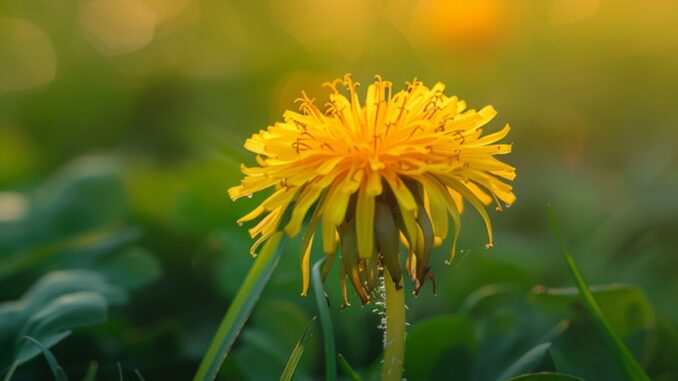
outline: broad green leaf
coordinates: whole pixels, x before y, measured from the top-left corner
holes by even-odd
[[[214,278],[214,283],[222,295],[230,298],[236,294],[245,278],[251,264],[248,260],[243,260],[243,253],[247,253],[249,249],[247,241],[232,231],[226,230],[222,230],[213,233],[208,239],[207,248],[200,252],[208,251],[210,255],[203,255],[209,259],[217,257],[216,261],[208,260],[204,260],[205,264],[213,267],[209,272]]]
[[[195,381],[209,381],[214,380],[224,359],[241,331],[265,286],[278,263],[283,246],[283,232],[278,232],[268,239],[242,285],[235,298],[229,307],[204,357],[194,378]]]
[[[59,266],[91,264],[96,259],[115,252],[135,241],[140,237],[140,231],[136,228],[111,229],[107,228],[100,230],[80,234],[67,238],[63,238],[0,258],[0,281],[14,275],[30,269],[34,271],[51,263],[58,262]]]
[[[29,336],[41,342],[48,348],[52,346],[65,337],[64,334],[71,329],[99,324],[106,320],[107,310],[106,300],[99,294],[91,292],[79,292],[61,296],[57,298],[31,316],[21,329],[18,337]],[[19,339],[16,345],[14,360],[20,364],[29,360],[40,352],[38,348],[25,340]]]
[[[315,327],[315,322],[317,317],[313,317],[313,318],[308,324],[302,335],[296,345],[284,369],[280,379],[282,381],[291,381],[294,377],[300,359],[304,351],[306,345],[313,334]]]
[[[57,271],[49,273],[42,278],[22,297],[22,301],[26,306],[27,313],[31,313],[42,307],[49,302],[60,296],[72,293],[86,291],[98,293],[110,304],[118,304],[127,301],[126,293],[122,289],[107,282],[106,278],[97,272],[86,270],[70,270],[66,271]]]
[[[84,157],[71,162],[45,182],[35,195],[36,203],[35,223],[40,225],[46,236],[61,237],[103,226],[120,221],[124,218],[127,208],[125,200],[125,192],[119,170],[114,162],[105,158],[89,157]]]
[[[312,269],[312,283],[314,296],[318,310],[323,334],[323,338],[325,358],[325,380],[332,381],[336,380],[336,354],[335,341],[331,317],[329,309],[327,296],[324,290],[321,273],[321,268],[327,258],[324,257],[315,263]]]
[[[541,372],[535,373],[525,374],[512,378],[506,381],[584,381],[583,379],[570,375],[560,373],[548,372]]]
[[[633,381],[649,381],[650,379],[611,326],[591,292],[576,264],[573,258],[566,249],[560,235],[555,215],[551,209],[549,209],[549,215],[554,234],[556,237],[563,255],[579,291],[582,302],[593,319],[601,333],[606,339],[610,350],[613,352],[628,377]]]
[[[633,286],[620,284],[612,284],[599,286],[591,286],[590,290],[614,331],[618,333],[635,356],[643,360],[643,363],[647,362],[654,351],[656,339],[656,318],[654,310],[643,292]],[[580,303],[578,288],[562,288],[556,289],[548,288],[536,291],[535,298],[538,302],[578,311],[573,305]]]
[[[482,255],[464,254],[460,252],[451,266],[444,270],[444,276],[436,276],[437,285],[440,295],[444,300],[453,305],[459,305],[475,291],[491,283],[505,285],[512,285],[518,289],[528,290],[533,284],[533,274],[524,266],[500,260],[495,256],[489,255]],[[463,271],[464,268],[473,268],[475,271]]]
[[[457,372],[463,371],[454,367],[464,362],[462,358],[468,358],[470,353],[474,352],[477,345],[474,335],[474,327],[467,317],[460,315],[439,315],[418,322],[411,327],[407,334],[405,353],[405,375],[407,379],[416,380],[428,378],[436,371],[436,367],[441,367],[448,371],[452,369]],[[448,372],[448,378],[452,376]]]
[[[673,323],[667,319],[661,318],[658,319],[657,332],[658,341],[654,355],[649,363],[648,368],[652,370],[652,374],[662,374],[670,375],[675,379],[678,379],[678,362],[676,362],[676,354],[678,354],[678,331]]]
[[[465,315],[469,315],[476,309],[480,308],[483,304],[487,304],[489,299],[497,299],[520,291],[520,287],[518,285],[510,283],[503,283],[499,284],[492,284],[481,287],[469,294],[469,295],[464,301],[459,309],[458,313]]]
[[[627,378],[610,350],[606,342],[593,322],[589,320],[573,320],[565,333],[553,341],[553,345],[549,351],[554,365],[554,371],[574,375],[587,380],[609,379],[614,380],[626,380]]]
[[[126,301],[126,295],[123,290],[106,282],[102,275],[95,272],[84,270],[54,271],[44,276],[29,289],[19,301],[0,303],[0,341],[16,335],[22,324],[38,311],[57,298],[66,295],[79,292],[93,292],[103,296],[108,304],[117,304]],[[40,340],[44,343],[44,338]]]
[[[157,279],[161,273],[161,268],[157,259],[149,252],[143,248],[134,247],[103,261],[97,265],[97,269],[112,283],[120,286],[128,290],[133,290],[144,286]]]

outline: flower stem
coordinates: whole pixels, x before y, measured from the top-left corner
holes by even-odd
[[[404,355],[405,327],[405,305],[404,288],[396,289],[396,286],[386,268],[384,269],[385,303],[386,327],[384,345],[384,359],[381,376],[381,381],[400,381],[402,377],[402,370]]]

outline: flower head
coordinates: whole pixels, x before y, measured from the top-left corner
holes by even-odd
[[[324,113],[304,92],[298,101],[300,112],[286,111],[282,121],[253,135],[245,142],[245,148],[256,154],[256,167],[241,167],[245,176],[240,185],[228,190],[233,201],[271,187],[275,189],[268,198],[238,222],[260,220],[249,232],[253,238],[258,237],[251,250],[254,255],[258,246],[276,232],[283,229],[290,237],[299,234],[306,218],[310,217],[302,242],[303,295],[308,291],[310,251],[313,239],[319,233],[327,259],[324,276],[333,263],[339,242],[341,246],[340,279],[346,305],[346,276],[364,304],[368,302],[381,269],[386,269],[396,285],[400,285],[403,270],[400,255],[401,244],[406,250],[405,271],[413,281],[417,293],[427,277],[432,279],[430,264],[432,250],[446,239],[452,218],[452,247],[447,263],[454,257],[464,199],[476,209],[485,222],[489,240],[487,247],[492,247],[491,221],[485,207],[494,201],[500,211],[502,202],[510,206],[515,199],[511,186],[500,179],[515,179],[515,169],[494,157],[511,152],[511,145],[497,143],[509,133],[508,124],[500,131],[485,135],[482,129],[497,113],[490,105],[479,110],[467,109],[464,101],[443,94],[444,84],[438,83],[429,89],[417,80],[407,84],[405,89],[393,94],[392,83],[378,77],[368,88],[363,105],[356,91],[358,84],[348,75],[325,85],[332,91]]]

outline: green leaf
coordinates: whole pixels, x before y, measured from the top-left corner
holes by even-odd
[[[289,350],[295,346],[299,339],[299,333],[303,331],[311,318],[302,307],[286,298],[264,299],[259,301],[244,330],[237,339],[238,347],[230,356],[237,361],[241,373],[248,379],[257,380],[268,379],[279,379],[283,369],[288,361],[290,354]],[[301,361],[305,364],[313,364],[313,359],[318,355],[317,351],[306,351]],[[297,378],[301,378],[301,374],[297,374]],[[250,364],[260,364],[254,367]],[[310,341],[315,342],[314,336]]]
[[[119,169],[114,161],[99,157],[83,157],[69,163],[42,185],[36,194],[36,204],[35,223],[39,225],[45,233],[54,237],[62,237],[77,232],[83,231],[117,222],[123,219],[127,210],[125,198],[125,188],[121,178]]]
[[[512,378],[506,381],[584,381],[583,379],[570,375],[560,373],[548,372],[539,372],[535,373],[525,374]]]
[[[322,264],[326,261],[326,257],[324,257],[315,263],[312,269],[312,282],[314,295],[320,319],[323,334],[323,338],[325,358],[325,379],[328,381],[336,381],[336,354],[335,341],[332,322],[328,304],[328,300],[322,282]]]
[[[315,329],[315,322],[317,317],[313,317],[311,321],[308,324],[290,356],[288,361],[284,369],[280,379],[282,381],[291,381],[295,375],[298,364],[308,340],[311,338]]]
[[[51,347],[67,336],[69,330],[75,328],[89,326],[105,322],[107,313],[107,302],[101,295],[91,292],[79,292],[60,296],[44,307],[29,318],[20,331],[19,337],[30,336],[41,342],[47,348]],[[20,338],[15,347],[14,361],[21,364],[29,360],[39,353],[39,349]]]
[[[243,327],[276,266],[279,261],[284,241],[282,232],[277,232],[269,238],[262,248],[255,262],[233,301],[229,307],[204,357],[194,378],[195,381],[213,381],[217,375],[222,363]]]
[[[488,304],[488,301],[492,299],[499,299],[502,297],[515,293],[521,289],[518,285],[510,283],[500,283],[498,284],[490,284],[479,288],[468,295],[459,308],[458,313],[464,315],[470,315],[478,309],[484,304]]]
[[[248,241],[241,236],[230,230],[222,230],[214,232],[207,240],[207,244],[198,252],[201,257],[197,257],[198,265],[206,266],[210,266],[209,271],[204,271],[211,273],[214,279],[215,285],[220,293],[226,297],[231,298],[236,294],[245,278],[251,264],[251,262],[243,259],[243,253],[248,252],[249,248]]]
[[[498,377],[497,381],[505,380],[525,372],[533,371],[542,361],[544,357],[548,352],[551,346],[551,343],[543,343],[536,346],[523,355],[508,368]]]
[[[58,362],[52,352],[44,345],[39,341],[29,336],[24,336],[24,339],[29,341],[36,345],[40,350],[43,354],[49,366],[56,381],[68,381],[68,378],[62,367],[58,363]]]
[[[32,313],[43,307],[46,304],[60,296],[78,292],[94,292],[99,294],[106,299],[108,303],[115,304],[124,303],[127,299],[126,293],[121,289],[108,283],[105,277],[96,272],[85,270],[70,270],[66,271],[57,271],[49,273],[36,282],[22,298],[22,302],[25,306],[26,313]]]
[[[630,351],[644,363],[649,360],[655,348],[657,319],[653,308],[649,301],[642,291],[633,286],[621,284],[610,284],[599,286],[591,286],[590,291],[614,331],[623,338]],[[572,306],[580,303],[579,292],[575,286],[570,288],[549,288],[535,292],[535,300],[549,305],[558,306],[565,310],[578,313],[582,310]]]
[[[658,341],[655,353],[651,360],[649,367],[653,372],[653,374],[672,374],[674,379],[678,379],[678,364],[676,361],[676,354],[678,354],[678,331],[668,319],[658,318],[657,333]]]
[[[650,379],[611,326],[592,294],[577,266],[572,256],[568,253],[560,236],[560,232],[557,223],[556,217],[553,211],[549,207],[549,216],[553,231],[560,246],[563,255],[570,270],[572,276],[580,293],[581,300],[602,334],[607,340],[608,346],[615,356],[629,378],[634,381],[649,381]]]
[[[0,281],[29,269],[34,270],[41,268],[50,263],[58,260],[59,265],[90,263],[97,258],[114,252],[137,240],[141,234],[138,228],[127,228],[117,229],[106,228],[99,230],[80,234],[67,238],[63,238],[12,254],[4,258],[0,258]]]
[[[146,285],[157,279],[161,273],[161,268],[159,262],[151,253],[144,249],[135,247],[127,250],[120,254],[107,259],[98,265],[97,268],[111,283],[118,285],[128,290],[132,290],[137,289]]]
[[[448,370],[452,367],[449,361],[460,365],[470,356],[463,356],[464,353],[468,354],[475,350],[476,342],[474,335],[474,328],[471,322],[467,317],[460,315],[440,315],[418,322],[411,328],[407,335],[405,354],[405,373],[407,378],[415,380],[427,378],[431,378],[438,366]],[[455,371],[462,371],[456,367]]]
[[[45,275],[30,288],[19,301],[7,302],[0,304],[0,341],[15,336],[20,329],[22,324],[38,311],[57,298],[61,296],[79,292],[94,292],[105,298],[108,303],[112,304],[124,302],[127,296],[123,290],[115,286],[108,284],[103,276],[95,272],[83,270],[54,271]]]
[[[339,355],[338,353],[339,363],[340,365],[345,374],[353,381],[362,381],[362,378],[360,376],[353,368],[349,363],[345,357],[340,353]]]

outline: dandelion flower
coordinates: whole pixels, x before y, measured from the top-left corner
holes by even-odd
[[[298,100],[299,112],[285,111],[283,120],[251,136],[243,146],[256,155],[256,167],[241,166],[244,177],[240,185],[229,189],[229,195],[234,200],[272,187],[273,193],[251,212],[238,220],[239,224],[259,220],[248,232],[256,241],[250,250],[254,256],[258,246],[281,229],[290,236],[298,236],[309,217],[302,241],[301,257],[303,280],[302,295],[308,291],[310,251],[314,237],[321,236],[323,250],[327,257],[324,276],[333,263],[340,245],[340,280],[346,305],[346,278],[350,282],[363,303],[368,303],[381,271],[390,276],[396,287],[401,287],[402,274],[406,273],[414,282],[415,292],[419,291],[427,278],[433,279],[430,266],[433,248],[441,245],[451,231],[452,247],[447,262],[454,258],[465,199],[480,215],[487,228],[488,248],[492,246],[491,221],[485,207],[495,201],[498,211],[502,204],[510,205],[516,200],[511,186],[504,181],[515,179],[515,168],[494,157],[511,152],[511,144],[497,143],[509,134],[509,124],[498,132],[484,134],[482,127],[495,117],[496,111],[490,105],[479,110],[467,109],[465,101],[444,94],[444,84],[438,83],[430,88],[415,80],[393,95],[392,83],[378,77],[368,87],[362,104],[357,91],[358,84],[348,75],[324,85],[331,90],[324,112],[304,92]],[[401,246],[407,259],[401,262]]]

